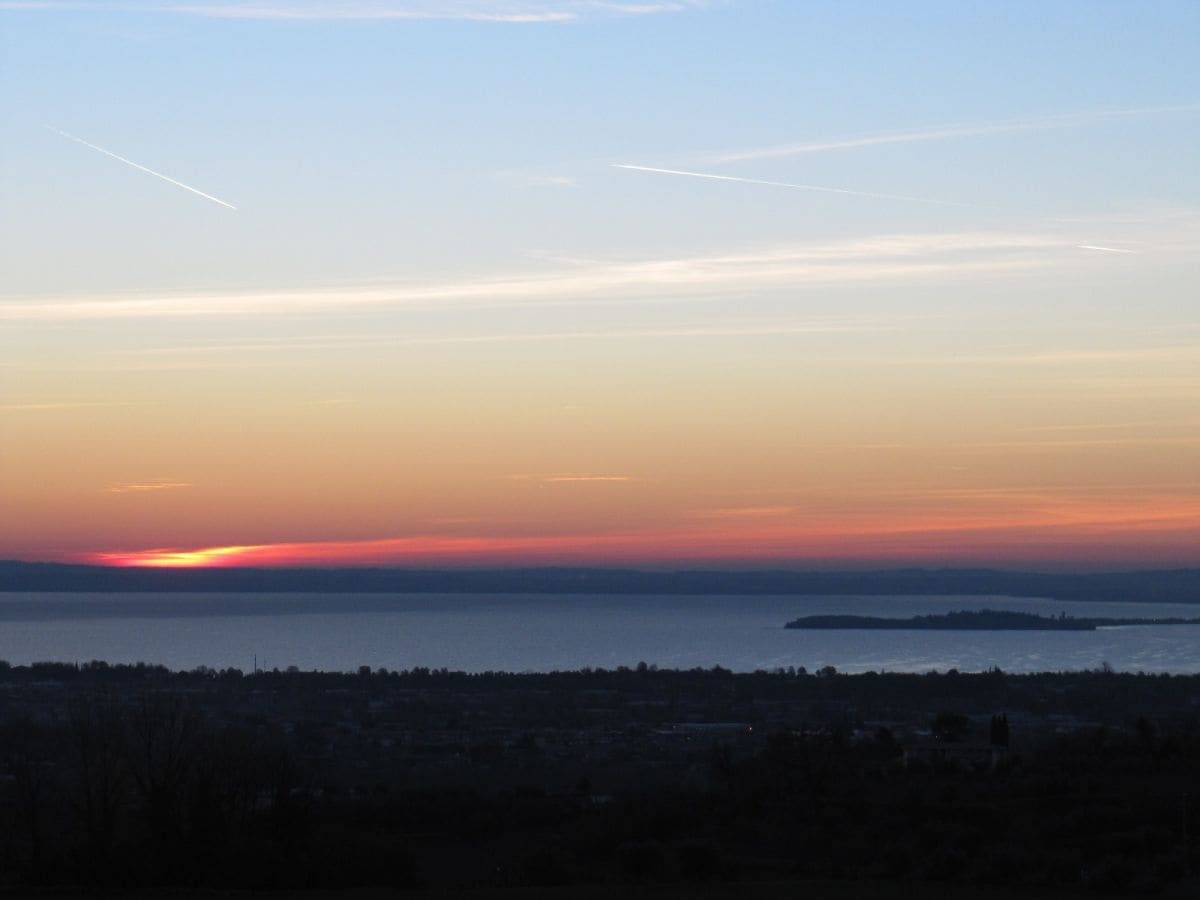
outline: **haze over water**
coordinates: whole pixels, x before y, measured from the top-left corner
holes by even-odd
[[[1192,617],[1197,609],[1185,604],[1074,602],[1008,597],[877,597],[417,594],[150,594],[0,593],[0,658],[16,664],[53,660],[161,663],[175,669],[235,667],[249,672],[257,659],[259,667],[337,670],[426,667],[470,671],[536,671],[633,666],[642,661],[666,668],[723,667],[738,671],[794,666],[813,670],[830,664],[845,672],[879,671],[984,670],[994,666],[1013,672],[1092,669],[1107,663],[1119,671],[1200,673],[1200,626],[1144,626],[1101,629],[1092,632],[814,631],[785,630],[784,623],[797,616],[837,612],[901,617],[963,609],[987,608],[1079,616]]]

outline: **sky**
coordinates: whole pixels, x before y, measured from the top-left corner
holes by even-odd
[[[705,566],[991,565],[1033,568],[1129,568],[1200,564],[1200,6],[1194,2],[791,2],[787,0],[132,0],[113,2],[0,2],[0,558],[130,565],[672,565]]]

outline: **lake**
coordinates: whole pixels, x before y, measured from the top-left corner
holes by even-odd
[[[793,666],[814,669],[832,664],[840,671],[981,671],[995,666],[1013,672],[1091,669],[1106,664],[1119,671],[1200,673],[1200,626],[1131,626],[1086,632],[786,631],[783,624],[797,616],[835,613],[897,617],[984,608],[1083,616],[1197,616],[1200,608],[1186,604],[1074,602],[1005,597],[553,595],[497,594],[211,594],[0,593],[0,658],[16,664],[44,661],[150,662],[181,670],[197,667],[252,669],[256,656],[259,667],[337,670],[428,667],[470,671],[535,671],[631,666],[643,661],[664,668],[723,667],[738,671]]]

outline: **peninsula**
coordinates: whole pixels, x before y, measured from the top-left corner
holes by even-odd
[[[845,615],[820,615],[801,617],[787,623],[784,627],[794,629],[937,630],[1022,630],[1091,631],[1104,627],[1157,625],[1200,625],[1200,618],[1124,618],[1052,616],[1044,616],[1031,613],[984,609],[977,611],[960,610],[947,613],[898,618]]]

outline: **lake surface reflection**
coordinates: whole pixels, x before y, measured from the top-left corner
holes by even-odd
[[[1090,669],[1108,664],[1118,671],[1200,673],[1200,626],[1142,626],[1070,632],[802,631],[783,629],[784,622],[801,615],[833,613],[903,617],[962,609],[994,608],[1052,615],[1191,617],[1200,614],[1200,607],[1183,604],[1074,602],[1009,597],[749,596],[407,594],[140,594],[4,593],[0,595],[0,658],[15,664],[44,661],[152,662],[180,670],[203,666],[249,670],[255,662],[271,668],[350,670],[362,665],[400,669],[422,666],[470,671],[536,671],[627,666],[643,661],[665,668],[723,667],[739,671],[794,666],[813,669],[833,664],[839,671],[979,671],[995,666],[1014,672]]]

